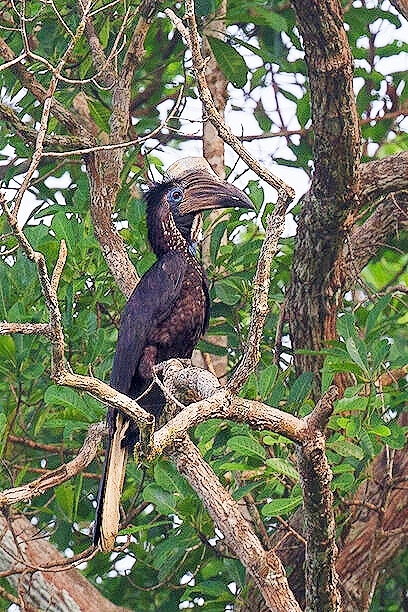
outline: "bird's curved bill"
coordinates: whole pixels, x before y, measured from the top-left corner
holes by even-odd
[[[231,184],[216,178],[207,172],[194,171],[183,180],[184,185],[184,197],[179,206],[180,214],[185,214],[212,209],[225,208],[241,208],[255,210],[250,198],[238,188]]]

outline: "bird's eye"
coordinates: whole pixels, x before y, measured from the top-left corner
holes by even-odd
[[[179,187],[174,187],[169,191],[167,195],[167,199],[170,204],[178,204],[182,201],[183,197],[183,190]]]

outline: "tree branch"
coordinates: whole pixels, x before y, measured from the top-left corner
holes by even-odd
[[[306,544],[305,570],[306,576],[306,611],[321,610],[337,612],[341,611],[341,599],[338,587],[338,578],[335,565],[337,557],[336,532],[336,527],[333,509],[333,495],[330,488],[332,477],[332,473],[325,452],[325,438],[324,431],[330,416],[333,411],[333,404],[338,395],[336,387],[331,387],[317,404],[312,413],[305,419],[309,428],[308,436],[304,443],[297,447],[298,465],[303,496],[303,502]]]
[[[96,143],[92,135],[95,130],[95,124],[89,125],[85,122],[82,117],[77,118],[75,114],[54,98],[52,102],[51,112],[66,128],[70,132],[82,141],[82,146],[86,147]],[[34,96],[38,101],[44,104],[47,97],[47,90],[41,85],[30,71],[20,62],[15,62],[11,68],[20,81],[22,86],[27,88]],[[10,62],[16,59],[15,53],[0,36],[0,54],[5,60]]]
[[[265,551],[248,522],[243,518],[238,505],[220,483],[216,475],[208,464],[202,458],[198,450],[187,436],[176,442],[168,450],[169,455],[176,465],[180,473],[184,475],[202,500],[209,514],[223,534],[228,548],[239,557],[241,561],[253,577],[261,591],[266,602],[270,609],[276,612],[300,612],[300,608],[288,586],[284,569],[277,555],[272,551]]]
[[[84,470],[92,461],[97,453],[99,444],[106,432],[106,426],[102,423],[98,423],[90,426],[82,447],[75,458],[54,470],[48,472],[39,478],[33,481],[20,486],[4,490],[0,492],[0,509],[9,505],[24,501],[29,501],[34,497],[41,495],[50,488],[55,487],[72,478]]]
[[[180,32],[192,52],[193,67],[202,103],[209,119],[216,129],[219,135],[237,154],[256,174],[277,190],[279,195],[286,201],[291,201],[294,197],[294,190],[283,181],[271,173],[252,156],[242,144],[240,140],[231,131],[216,108],[209,88],[207,82],[205,73],[206,69],[206,61],[201,54],[200,43],[195,15],[194,0],[186,0],[185,3],[186,8],[185,15],[188,25],[188,35],[185,28],[180,26],[180,20],[173,20],[173,24]],[[171,18],[173,14],[167,10],[167,15]]]
[[[279,247],[279,240],[283,232],[286,212],[290,202],[290,198],[284,199],[280,195],[273,211],[268,217],[267,226],[254,277],[252,284],[253,290],[251,309],[251,317],[245,351],[237,368],[233,374],[228,384],[228,388],[233,392],[237,392],[255,369],[259,361],[260,353],[260,344],[267,315],[269,311],[268,304],[271,265]]]

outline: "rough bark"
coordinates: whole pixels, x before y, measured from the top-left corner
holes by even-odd
[[[115,605],[101,595],[99,591],[75,568],[69,566],[70,561],[59,553],[43,533],[38,531],[27,518],[20,516],[13,517],[7,520],[4,516],[0,516],[1,539],[0,544],[0,568],[2,573],[18,592],[23,604],[30,607],[25,609],[50,610],[57,612],[126,612],[126,608]]]
[[[336,567],[338,574],[344,612],[351,612],[368,609],[369,601],[368,595],[372,596],[378,577],[388,564],[408,543],[408,493],[406,485],[408,474],[408,456],[405,449],[394,452],[391,463],[391,475],[387,469],[390,465],[390,450],[386,449],[373,462],[370,471],[372,478],[360,485],[351,503],[353,510],[349,523],[352,527],[343,537],[343,541],[340,545]],[[283,526],[273,537],[272,543],[284,566],[293,570],[288,575],[289,585],[297,600],[303,606],[305,597],[304,571],[305,551],[303,543]],[[243,603],[239,608],[239,612],[265,611],[263,600],[256,586],[252,584],[247,597],[248,603]],[[304,514],[302,510],[297,512],[290,520],[290,528],[301,535],[305,535],[303,524]]]
[[[218,480],[215,474],[209,465],[203,461],[199,452],[190,440],[186,437],[174,445],[169,454],[181,473],[186,476],[189,482],[203,501],[210,515],[223,531],[225,542],[230,549],[241,561],[254,578],[260,590],[267,605],[267,609],[276,612],[300,612],[300,608],[289,588],[283,566],[274,551],[265,551],[250,525],[243,517],[238,505],[222,485],[217,486]]]
[[[375,460],[372,467],[372,479],[361,484],[353,500],[353,510],[350,522],[351,527],[342,546],[337,565],[344,592],[343,598],[344,612],[368,611],[381,570],[385,569],[389,561],[408,544],[408,490],[407,486],[408,464],[408,455],[405,449],[396,452],[386,447]],[[408,417],[405,413],[400,422],[405,425],[408,421]]]
[[[352,82],[353,74],[352,57],[343,25],[341,5],[337,0],[328,0],[317,3],[310,0],[292,3],[296,12],[297,22],[303,41],[311,91],[311,109],[314,133],[314,149],[315,171],[310,191],[305,197],[299,219],[287,307],[293,344],[295,349],[321,349],[325,341],[336,337],[330,314],[337,305],[339,296],[332,288],[330,280],[334,264],[343,244],[344,234],[344,225],[348,215],[356,208],[359,185],[359,160],[360,136]],[[298,353],[295,359],[298,372],[313,371],[318,375],[321,365],[321,359]]]

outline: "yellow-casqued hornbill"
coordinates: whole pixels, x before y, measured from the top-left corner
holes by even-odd
[[[231,207],[253,208],[251,201],[245,194],[231,184],[220,180],[203,158],[186,158],[172,165],[167,171],[164,182],[154,185],[146,195],[148,240],[158,259],[141,279],[126,305],[122,314],[110,383],[113,388],[135,399],[140,397],[139,404],[157,418],[165,406],[165,397],[156,384],[145,394],[152,381],[152,369],[154,365],[171,358],[190,358],[196,345],[208,326],[209,308],[208,282],[203,268],[196,258],[193,233],[198,213],[208,209]],[[120,499],[128,453],[132,451],[138,438],[137,425],[117,410],[108,409],[108,440],[102,477],[99,489],[94,530],[94,543],[104,551],[112,550],[118,532]]]

